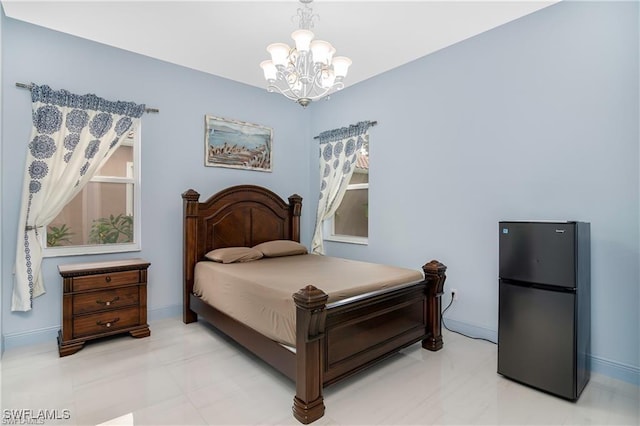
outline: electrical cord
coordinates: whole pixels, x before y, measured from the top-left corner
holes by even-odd
[[[480,337],[472,336],[463,333],[458,331],[453,330],[447,327],[445,322],[444,319],[444,313],[452,306],[453,302],[455,299],[455,293],[452,293],[452,295],[451,299],[449,303],[441,313],[440,318],[441,318],[441,322],[445,329],[449,331],[463,336],[469,338],[477,340],[483,340],[493,344],[497,344],[497,342],[495,342],[489,339]]]

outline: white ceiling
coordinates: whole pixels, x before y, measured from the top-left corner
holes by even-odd
[[[277,1],[212,1],[112,1],[2,0],[5,14],[9,17],[81,37],[258,87],[266,87],[259,64],[268,57],[265,47],[272,42],[292,43],[289,34],[297,28],[297,21],[292,19],[300,5],[295,0]],[[347,56],[354,60],[344,85],[351,85],[553,4],[558,0],[446,1],[343,1],[317,0],[311,4],[315,14],[320,15],[313,30],[317,38],[331,42],[337,50],[336,55]]]

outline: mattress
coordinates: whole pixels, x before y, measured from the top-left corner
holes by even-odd
[[[424,280],[421,271],[391,266],[311,254],[301,255],[262,259],[250,262],[225,264],[208,261],[197,262],[195,270],[194,293],[204,301],[222,312],[259,332],[269,338],[285,345],[295,346],[295,305],[292,298],[294,293],[308,285],[313,285],[328,294],[328,304],[342,301],[361,294],[393,288],[418,282]]]

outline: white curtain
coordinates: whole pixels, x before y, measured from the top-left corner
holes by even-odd
[[[312,252],[318,254],[324,254],[323,237],[323,222],[335,213],[343,198],[354,170],[356,161],[363,145],[368,139],[368,129],[372,122],[366,121],[347,127],[324,132],[319,135],[320,143],[320,192],[315,229],[312,241]]]
[[[108,101],[91,94],[75,95],[63,90],[56,91],[47,86],[31,85],[33,129],[28,146],[19,224],[12,303],[12,311],[29,311],[32,307],[32,299],[46,292],[41,273],[42,254],[41,237],[45,235],[47,226],[63,208],[85,185],[116,149],[127,132],[137,126],[146,106],[130,102]]]

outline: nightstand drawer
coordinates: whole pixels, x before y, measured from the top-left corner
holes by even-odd
[[[107,309],[117,309],[128,306],[138,305],[139,301],[139,286],[133,286],[117,289],[73,295],[73,315],[84,314]]]
[[[93,314],[75,317],[73,319],[73,337],[75,338],[109,332],[133,326],[139,325],[139,307],[133,307]]]
[[[72,291],[76,292],[102,288],[108,288],[120,285],[131,284],[137,284],[140,280],[140,275],[138,270],[91,275],[78,277],[73,278]]]

